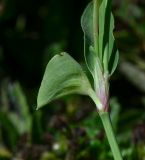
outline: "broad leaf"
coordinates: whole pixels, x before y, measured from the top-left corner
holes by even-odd
[[[88,95],[90,90],[92,90],[91,86],[87,78],[80,65],[70,56],[66,53],[61,53],[61,54],[54,56],[49,62],[46,68],[42,82],[39,90],[37,102],[37,109],[45,105],[51,101],[60,97],[66,95],[74,93],[86,95]]]

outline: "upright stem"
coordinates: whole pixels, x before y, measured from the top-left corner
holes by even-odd
[[[117,143],[116,138],[114,134],[114,133],[111,122],[109,115],[109,113],[107,112],[106,112],[99,113],[100,116],[105,130],[110,146],[115,160],[123,160],[121,153],[119,149],[119,147]]]
[[[106,134],[113,154],[115,160],[123,160],[122,156],[117,143],[113,130],[109,116],[108,112],[105,112],[108,108],[105,107],[108,106],[108,89],[108,85],[107,83],[106,85],[106,81],[108,81],[108,77],[105,77],[105,82],[102,81],[102,79],[100,85],[97,80],[97,85],[99,85],[99,89],[98,88],[96,92],[99,92],[100,90],[99,96],[100,97],[96,99],[96,94],[93,93],[95,92],[90,92],[90,94],[89,94],[95,103],[99,112],[99,114],[101,118]],[[93,0],[93,34],[94,46],[96,54],[98,55],[100,54],[99,51],[99,10],[100,2],[102,2],[102,0]],[[97,74],[97,77],[100,81],[101,77],[99,74]],[[97,69],[99,68],[100,70],[99,66]],[[104,83],[105,83],[105,84],[101,84]],[[100,58],[102,58],[101,56]],[[98,69],[97,72],[98,73]],[[111,2],[110,3],[111,5]]]

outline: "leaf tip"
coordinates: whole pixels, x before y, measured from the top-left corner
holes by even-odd
[[[43,103],[39,101],[37,102],[36,110],[38,110],[47,104],[47,103]],[[49,103],[49,102],[48,103]]]
[[[57,55],[63,56],[67,53],[66,52],[62,52]]]
[[[40,107],[40,105],[37,105],[35,108],[36,111],[38,111]]]

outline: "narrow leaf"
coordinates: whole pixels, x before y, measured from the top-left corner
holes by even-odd
[[[87,41],[90,46],[91,44],[94,48],[94,28],[93,23],[94,25],[93,19],[94,17],[98,18],[100,16],[98,15],[93,15],[93,11],[95,6],[93,6],[93,2],[90,2],[87,6],[82,15],[81,20],[81,26]],[[102,2],[102,0],[97,0],[96,4],[97,2],[96,8],[97,6],[96,13],[96,14],[100,12],[97,12],[98,9]],[[97,27],[96,25],[96,30],[98,30],[98,25]],[[96,20],[96,22],[100,21],[98,20],[100,19]],[[97,25],[97,23],[95,24]],[[97,40],[97,37],[96,38]]]
[[[98,0],[99,8],[99,16],[95,15],[96,19],[98,16],[98,26],[95,28],[98,28],[98,37],[96,37],[96,39],[98,42],[98,48],[96,49],[94,49],[94,40],[95,38],[93,37],[94,33],[93,26],[93,3],[91,2],[86,8],[82,16],[81,21],[81,25],[84,33],[85,41],[84,46],[85,44],[85,57],[87,65],[91,73],[94,74],[94,72],[93,72],[95,68],[94,62],[96,61],[96,56],[98,57],[103,69],[104,73],[106,73],[110,75],[115,71],[118,61],[119,56],[118,51],[116,46],[115,41],[113,34],[114,26],[114,18],[112,13],[111,12],[111,0],[100,0],[99,2]],[[95,50],[94,55],[89,51],[90,46]],[[93,65],[91,64],[92,62],[93,64]],[[97,11],[96,14],[98,13]],[[93,66],[94,68],[91,67]]]
[[[112,52],[112,54],[109,61],[109,72],[110,76],[113,74],[118,64],[119,58],[119,53],[117,49],[114,49],[117,51]]]
[[[99,52],[101,60],[103,57],[103,64],[104,72],[109,73],[111,75],[112,75],[116,68],[118,63],[119,55],[115,42],[114,35],[113,37],[114,23],[114,18],[112,13],[111,12],[111,0],[103,0],[103,1],[100,7],[99,12],[99,17],[102,17],[100,18],[99,19]]]
[[[100,56],[99,56],[101,60],[102,60],[104,52],[106,45],[109,41],[109,35],[110,27],[111,11],[111,0],[103,0],[103,1],[100,6],[99,11],[99,52]]]
[[[94,77],[95,68],[96,63],[96,59],[97,59],[94,47],[94,43],[93,26],[93,4],[91,1],[86,8],[81,18],[81,24],[84,34],[84,55],[87,66],[89,70],[93,77]]]
[[[89,45],[93,45],[94,41],[93,36],[93,4],[94,3],[90,2],[84,11],[81,18],[81,26],[84,33],[86,39],[89,44]]]

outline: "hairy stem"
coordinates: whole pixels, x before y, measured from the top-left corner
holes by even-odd
[[[102,112],[98,114],[100,115],[105,131],[112,151],[113,157],[114,155],[114,160],[123,160],[119,147],[117,143],[116,137],[115,137],[111,122],[109,115],[109,113],[107,112]]]

